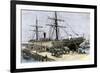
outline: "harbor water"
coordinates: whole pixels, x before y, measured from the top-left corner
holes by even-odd
[[[24,63],[29,63],[33,62],[37,62],[39,61],[35,61],[33,57],[32,59],[31,56],[29,59],[25,59],[22,55],[21,57],[21,62]]]

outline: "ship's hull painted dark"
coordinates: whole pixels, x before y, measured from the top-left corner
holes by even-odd
[[[67,46],[70,50],[75,51],[79,48],[79,46],[85,39],[83,37],[79,37],[77,38],[65,39],[64,39],[61,41],[57,41],[53,42],[54,47],[62,47]]]

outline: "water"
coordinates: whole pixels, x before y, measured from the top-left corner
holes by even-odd
[[[22,55],[21,57],[21,62],[24,63],[28,63],[35,62],[39,62],[35,60],[33,60],[35,59],[30,57],[29,59],[22,58],[24,57]]]

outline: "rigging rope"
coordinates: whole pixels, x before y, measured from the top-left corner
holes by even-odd
[[[67,23],[67,24],[70,28],[73,33],[78,36],[78,35],[80,35],[75,32],[74,31],[71,26]]]

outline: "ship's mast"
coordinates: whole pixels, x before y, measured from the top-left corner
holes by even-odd
[[[38,20],[36,16],[36,25],[32,25],[32,27],[35,27],[35,30],[31,30],[34,31],[36,34],[36,39],[37,41],[39,36],[38,33],[42,31],[39,31],[39,28],[42,28],[42,26],[38,26]]]
[[[53,18],[48,17],[50,18],[48,19],[54,20],[54,25],[48,24],[46,24],[53,27],[53,30],[55,30],[55,34],[56,36],[55,40],[59,40],[59,28],[65,28],[65,26],[60,26],[58,25],[58,21],[65,21],[61,19],[58,19],[56,10],[55,12],[55,17]]]
[[[38,27],[39,29],[38,24],[38,20],[36,18],[36,27],[35,25],[36,31],[36,40],[38,40]]]
[[[58,22],[57,17],[57,13],[55,11],[55,24],[56,36],[56,40],[58,40],[58,36],[59,34],[58,29],[59,31],[58,24],[57,20]]]

